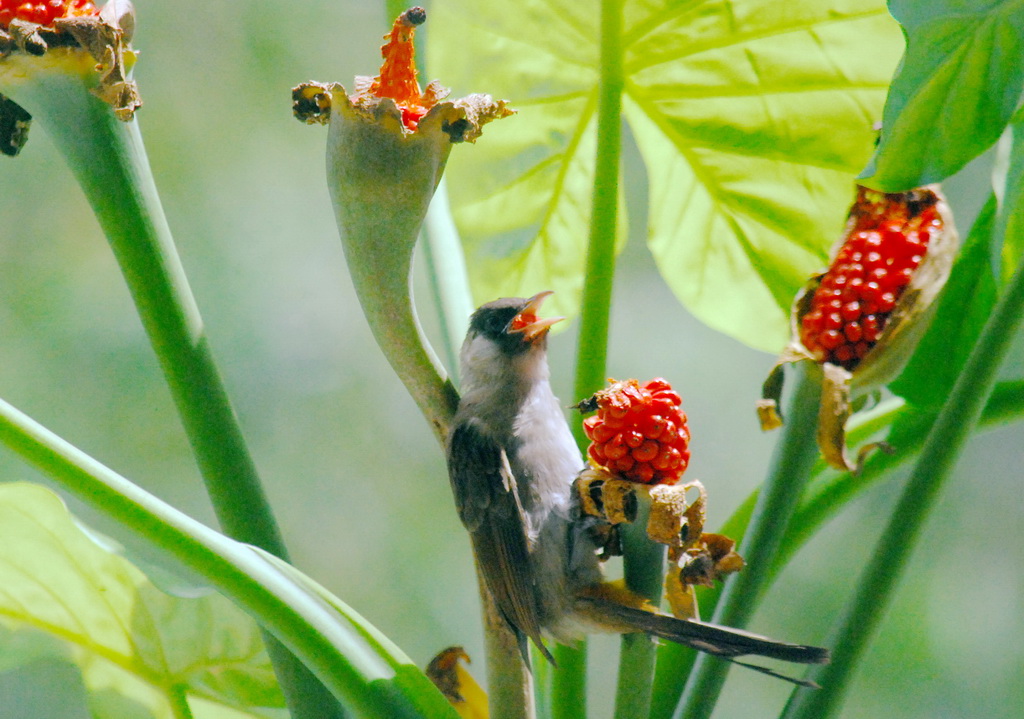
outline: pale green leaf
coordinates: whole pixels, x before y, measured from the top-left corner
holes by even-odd
[[[546,304],[552,313],[571,315],[578,313],[591,212],[596,140],[598,29],[595,8],[585,3],[522,2],[513,6],[469,0],[444,0],[431,5],[428,50],[430,71],[459,94],[480,91],[511,100],[519,114],[488,127],[487,134],[473,148],[456,148],[448,164],[449,189],[454,217],[464,242],[474,299],[479,303],[501,296],[529,296],[545,288],[557,292]]]
[[[899,30],[881,2],[748,0],[680,2],[631,0],[624,4],[625,115],[646,162],[650,187],[650,245],[665,279],[688,308],[705,322],[756,347],[775,351],[785,342],[787,308],[806,277],[823,266],[828,248],[837,238],[853,195],[852,178],[869,157],[887,86],[903,46]],[[535,0],[510,7],[469,0],[439,0],[431,7],[430,71],[457,91],[484,91],[511,100],[521,114],[491,130],[475,149],[455,153],[449,165],[449,184],[456,220],[465,239],[477,300],[504,294],[525,294],[544,287],[573,291],[556,309],[573,313],[582,279],[593,176],[594,115],[599,74],[596,6],[564,0]]]
[[[4,630],[0,636],[4,649],[20,645],[20,653],[27,659],[42,653],[58,653],[74,661],[80,668],[94,717],[108,718],[131,716],[172,717],[175,691],[206,700],[209,706],[225,705],[253,715],[271,716],[258,708],[284,706],[256,625],[222,596],[213,594],[197,599],[184,599],[163,593],[126,559],[99,546],[76,526],[60,499],[47,489],[31,484],[4,484],[0,486],[0,623]],[[207,717],[228,716],[210,711]]]

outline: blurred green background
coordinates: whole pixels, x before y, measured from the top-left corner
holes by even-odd
[[[463,644],[483,675],[481,628],[468,540],[453,510],[441,453],[425,423],[373,343],[348,280],[323,176],[324,128],[303,126],[291,117],[289,88],[305,80],[351,82],[352,75],[376,73],[380,38],[389,26],[381,2],[138,2],[137,77],[145,104],[138,116],[167,213],[219,362],[295,562],[370,619],[421,664],[446,645]],[[104,237],[66,167],[43,131],[36,126],[20,158],[2,160],[0,183],[0,396],[147,489],[209,524],[213,517],[166,388]],[[851,692],[843,718],[1019,717],[1024,701],[1024,528],[1020,508],[1024,427],[1015,425],[974,438],[931,521],[908,576]],[[661,282],[643,245],[644,170],[635,160],[627,163],[632,238],[619,264],[608,374],[617,378],[666,376],[682,392],[693,435],[691,476],[710,489],[710,527],[715,528],[760,481],[775,439],[759,431],[752,405],[773,358],[702,327],[681,308]],[[890,481],[866,493],[801,554],[771,592],[750,628],[780,639],[820,643],[856,579],[900,486]],[[0,718],[85,717],[72,703],[77,686],[65,667],[48,662],[0,677]],[[715,716],[722,718],[776,716],[789,686],[737,668]],[[985,158],[946,185],[963,231],[989,188]],[[610,717],[616,640],[592,641],[593,717]],[[575,322],[551,340],[555,389],[569,405]],[[46,481],[0,449],[0,479]],[[72,502],[84,520],[130,544],[119,529]],[[453,87],[455,94],[502,91],[481,78],[479,87]],[[428,293],[421,291],[421,315],[434,325]],[[1024,343],[1018,342],[1010,371],[1024,367]],[[449,164],[456,165],[473,147],[456,147]],[[429,22],[420,36],[429,45]]]

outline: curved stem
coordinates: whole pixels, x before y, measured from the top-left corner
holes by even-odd
[[[758,499],[740,549],[747,563],[746,567],[726,584],[712,621],[731,627],[743,627],[753,613],[768,582],[787,527],[795,511],[818,454],[816,439],[817,418],[821,388],[820,370],[807,361],[795,364],[796,381],[785,424],[774,454],[769,472]],[[690,719],[706,719],[713,711],[731,664],[711,655],[702,655],[697,658],[674,716]]]
[[[311,590],[312,582],[297,583],[298,572],[248,545],[237,542],[205,526],[148,493],[58,437],[0,399],[0,441],[86,503],[120,523],[198,575],[257,620],[312,670],[339,702],[356,716],[413,719],[453,719],[456,713],[421,671],[364,620],[338,601]],[[307,716],[330,716],[330,706],[320,708],[319,713]]]
[[[431,286],[439,312],[444,354],[452,376],[456,374],[460,347],[468,328],[468,318],[474,310],[465,261],[459,236],[450,212],[445,179],[441,178],[427,213],[424,228],[425,239],[424,254],[428,264]]]
[[[106,234],[164,374],[198,464],[219,523],[228,535],[287,559],[286,550],[211,351],[199,311],[188,284],[161,205],[137,123],[118,121],[109,107],[90,94],[75,75],[58,75],[37,81],[27,92],[31,105],[64,154]],[[278,676],[295,716],[322,716],[335,702],[288,653],[273,641],[267,644]]]
[[[284,557],[286,552],[211,352],[203,323],[180,261],[157,192],[137,122],[118,122],[109,107],[87,93],[74,78],[55,78],[45,89],[34,94],[42,107],[39,117],[65,156],[107,236],[169,386],[222,527],[228,535]]]
[[[801,688],[794,692],[783,715],[787,719],[827,719],[838,712],[860,658],[880,623],[923,527],[944,483],[952,473],[960,454],[979,419],[995,381],[995,376],[1019,329],[1024,311],[1024,265],[1022,261],[991,316],[928,435],[920,456],[857,587],[834,632],[832,663],[809,671],[809,678],[824,687],[814,693]]]

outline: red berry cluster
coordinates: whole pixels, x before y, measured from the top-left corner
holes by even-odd
[[[44,2],[21,2],[17,0],[0,0],[0,27],[8,27],[11,20],[18,19],[46,26],[50,25],[55,19],[64,17],[97,14],[98,10],[90,0],[48,0]]]
[[[665,379],[655,378],[642,385],[636,380],[616,381],[580,406],[585,410],[597,409],[597,413],[583,421],[584,430],[591,443],[587,452],[593,464],[628,480],[648,484],[675,484],[688,466],[690,455],[688,445],[690,437],[686,415],[681,408],[681,399]]]
[[[943,228],[933,194],[903,193],[885,195],[862,188],[860,197],[854,207],[855,224],[813,296],[810,309],[801,320],[800,342],[821,362],[829,362],[852,370],[876,343],[893,309],[928,249],[929,240]]]

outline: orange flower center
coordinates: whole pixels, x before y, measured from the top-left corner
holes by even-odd
[[[419,121],[426,113],[429,108],[424,106],[421,90],[417,81],[414,40],[415,28],[425,21],[425,11],[419,7],[413,7],[400,15],[396,20],[390,33],[385,36],[386,42],[381,49],[384,60],[379,75],[374,80],[368,92],[376,97],[393,99],[401,112],[403,123],[408,130],[415,130]]]

